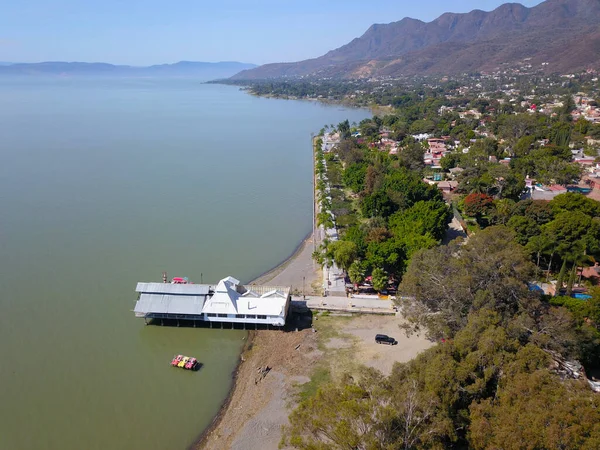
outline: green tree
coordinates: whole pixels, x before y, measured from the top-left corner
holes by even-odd
[[[430,337],[449,337],[465,326],[469,313],[484,308],[490,308],[506,318],[511,317],[518,310],[520,299],[526,297],[527,284],[533,274],[533,266],[529,261],[525,249],[514,241],[514,232],[505,226],[493,226],[475,234],[462,246],[452,244],[418,252],[413,256],[400,285],[399,289],[405,299],[398,303],[410,325],[410,329],[426,331]]]
[[[573,193],[569,192],[564,194],[559,195],[549,202],[549,206],[555,215],[562,212],[569,212],[578,211],[592,217],[600,217],[600,202],[587,197],[579,193]]]
[[[420,143],[415,143],[404,147],[401,151],[399,155],[399,160],[402,165],[408,169],[412,171],[421,171],[425,168],[424,159],[424,150]]]
[[[495,224],[499,225],[503,225],[507,223],[511,218],[515,203],[512,199],[499,199],[494,201],[494,207],[492,211],[493,216],[491,221]]]
[[[503,379],[495,398],[489,398],[471,406],[470,411],[471,422],[469,440],[474,449],[502,448],[507,450],[528,448],[563,449],[589,449],[600,448],[600,396],[590,396],[588,387],[578,381],[561,381],[546,370],[539,370],[533,373],[520,373]]]
[[[385,270],[377,267],[372,270],[372,279],[373,287],[376,291],[380,292],[387,288],[389,277]]]
[[[372,194],[368,194],[363,197],[360,202],[361,215],[366,218],[375,217],[386,217],[393,213],[397,208],[397,207],[384,190],[379,190]]]
[[[444,171],[448,171],[452,168],[457,167],[460,161],[462,155],[459,153],[453,152],[447,154],[442,157],[440,161],[440,165]]]
[[[535,176],[537,180],[548,185],[553,183],[564,186],[576,183],[581,179],[582,169],[578,164],[569,162],[553,157],[546,157],[536,160],[536,172]]]
[[[367,170],[367,164],[363,163],[357,164],[348,164],[346,168],[343,173],[343,181],[344,185],[348,187],[357,194],[363,191],[365,187],[365,181]]]
[[[534,220],[540,226],[549,222],[553,219],[554,215],[553,211],[550,205],[547,201],[535,200],[528,199],[520,201],[514,205],[512,212],[513,215],[518,215],[527,217]]]
[[[498,128],[499,137],[507,139],[513,146],[520,138],[529,135],[534,134],[538,126],[536,118],[528,114],[510,114],[508,115],[503,115],[498,118],[499,127]]]
[[[348,270],[348,275],[350,279],[353,284],[358,285],[365,281],[365,275],[366,271],[363,263],[359,260],[355,260],[350,266]]]
[[[540,234],[531,237],[528,242],[526,247],[531,253],[535,255],[536,265],[536,272],[539,279],[540,264],[541,256],[551,247],[551,243],[548,236]]]
[[[435,201],[419,201],[405,211],[396,213],[389,218],[389,225],[390,229],[395,236],[400,237],[413,233],[425,236],[428,235],[437,240],[441,240],[445,233],[451,217],[451,213],[449,207],[442,201],[437,200]]]
[[[367,247],[365,263],[371,268],[381,268],[388,273],[399,276],[404,272],[406,260],[406,250],[404,241],[396,238],[391,238],[380,242],[370,242]]]
[[[435,186],[431,186],[423,182],[419,175],[405,169],[401,168],[387,175],[384,180],[383,187],[388,197],[397,207],[389,213],[393,213],[397,209],[405,209],[409,208],[417,202],[427,200],[443,200],[441,192]]]
[[[553,221],[546,224],[541,227],[542,233],[553,236],[557,244],[557,253],[561,255],[568,255],[579,241],[583,244],[581,252],[597,252],[597,243],[600,236],[600,224],[584,213],[579,211],[563,212],[558,214]]]
[[[334,227],[334,223],[331,214],[327,211],[322,211],[317,214],[317,224],[320,225],[324,226],[326,229]]]
[[[571,137],[572,130],[572,126],[570,123],[562,122],[555,122],[550,129],[550,133],[549,137],[551,142],[560,147],[568,147]]]
[[[561,295],[561,291],[563,287],[564,283],[564,279],[566,274],[567,268],[567,261],[566,257],[563,261],[557,280],[556,286],[556,290],[555,295]]]
[[[531,238],[540,234],[540,228],[538,224],[532,219],[528,217],[522,216],[514,216],[508,221],[507,225],[515,231],[516,235],[515,239],[518,243],[522,245],[526,245]]]
[[[346,120],[339,123],[337,128],[339,133],[342,140],[349,139],[350,137],[350,125],[348,120]]]
[[[347,271],[355,260],[357,256],[357,247],[354,242],[342,240],[332,242],[329,246],[329,250],[337,266],[341,268],[345,271]]]

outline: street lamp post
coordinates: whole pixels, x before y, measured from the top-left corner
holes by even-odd
[[[302,288],[303,296],[303,300],[305,300],[305,278],[303,275],[303,283],[302,287],[303,289]]]

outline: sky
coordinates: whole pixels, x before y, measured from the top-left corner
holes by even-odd
[[[476,9],[491,11],[506,0],[422,0],[414,2],[407,0],[197,0],[0,0],[0,62],[78,61],[138,65],[148,65],[181,61],[238,61],[259,64],[274,62],[296,61],[319,56],[360,36],[374,23],[388,23],[410,17],[429,22],[445,12],[466,12]],[[522,4],[530,7],[539,4],[541,0],[521,0]]]

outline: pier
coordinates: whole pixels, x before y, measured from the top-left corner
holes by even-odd
[[[167,283],[165,275],[162,283],[138,283],[136,289],[139,296],[134,309],[135,317],[145,318],[146,323],[154,319],[165,320],[183,320],[197,322],[225,324],[243,325],[284,327],[289,312],[291,302],[290,287],[253,285],[243,285],[233,277],[224,278],[215,285],[205,284],[193,284],[178,278],[176,282]]]

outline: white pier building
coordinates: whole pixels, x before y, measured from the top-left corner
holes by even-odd
[[[168,319],[239,324],[268,325],[279,327],[284,327],[291,303],[290,287],[249,285],[243,285],[233,277],[228,277],[219,281],[216,286],[206,284],[152,283],[138,283],[136,290],[139,294],[134,310],[136,317],[144,318],[147,322],[150,319]]]

